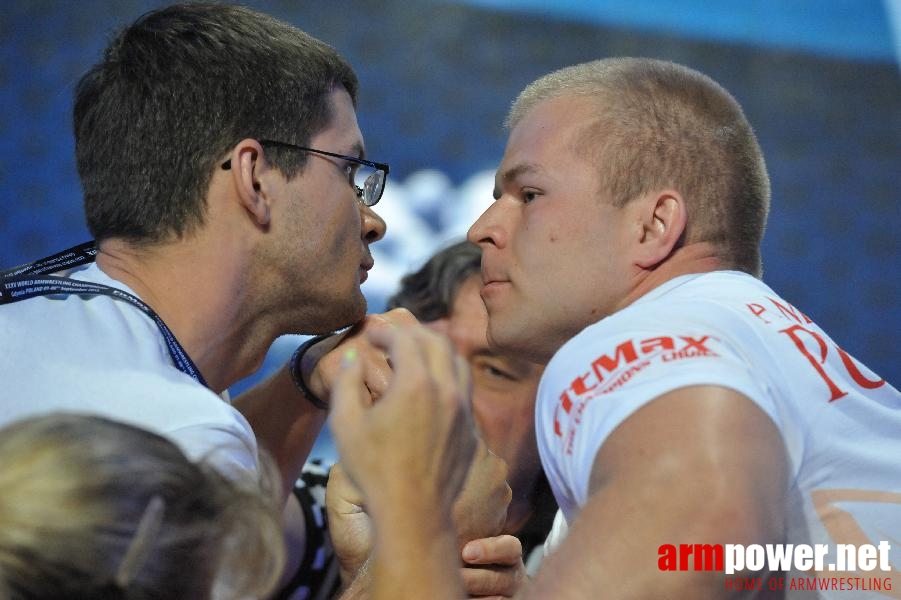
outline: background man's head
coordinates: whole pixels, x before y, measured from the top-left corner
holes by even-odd
[[[468,361],[472,374],[474,411],[477,423],[489,448],[508,463],[510,469],[509,482],[515,496],[528,496],[541,472],[534,432],[534,406],[537,387],[543,367],[519,357],[495,352],[489,347],[487,337],[488,315],[479,294],[481,283],[480,267],[481,251],[478,246],[465,241],[450,246],[437,253],[419,270],[404,277],[399,291],[388,302],[389,308],[405,307],[427,326],[448,336],[458,352]]]

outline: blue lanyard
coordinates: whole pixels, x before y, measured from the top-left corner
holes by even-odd
[[[103,295],[126,302],[140,310],[155,322],[165,341],[170,355],[176,368],[188,375],[204,386],[208,387],[200,372],[169,328],[154,310],[136,296],[124,291],[110,286],[63,277],[44,274],[72,268],[94,262],[97,251],[94,242],[90,241],[31,263],[0,272],[0,305],[13,303],[35,297],[60,294],[93,295]]]

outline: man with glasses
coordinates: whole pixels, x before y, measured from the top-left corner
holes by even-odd
[[[391,370],[382,351],[370,347],[365,336],[370,330],[416,322],[405,310],[368,318],[361,286],[373,264],[369,246],[384,237],[385,223],[372,209],[383,193],[389,165],[368,160],[354,109],[358,83],[352,68],[331,47],[274,18],[240,7],[212,3],[166,7],[144,15],[113,38],[101,59],[77,84],[74,111],[77,165],[83,188],[86,219],[94,241],[3,274],[0,290],[0,376],[7,392],[0,404],[0,423],[58,410],[96,413],[165,434],[193,458],[204,457],[226,472],[258,469],[258,444],[276,458],[286,498],[326,417],[329,383],[347,346],[366,362],[366,387],[375,396],[384,390]],[[346,335],[317,338],[301,347],[286,367],[229,404],[227,387],[258,369],[272,341],[288,333],[325,334],[353,325]],[[290,542],[303,538],[299,508],[291,496],[285,509]],[[506,486],[501,468],[486,488]]]

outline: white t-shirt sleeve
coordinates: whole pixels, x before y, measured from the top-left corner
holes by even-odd
[[[259,459],[255,442],[248,426],[247,431],[242,431],[238,425],[231,428],[222,425],[212,426],[206,424],[180,428],[167,433],[167,437],[179,446],[191,460],[203,462],[213,466],[220,472],[228,477],[240,478],[249,473],[258,473],[260,469]]]
[[[663,326],[642,332],[631,330],[628,336],[611,334],[595,325],[586,329],[563,348],[549,364],[541,383],[536,414],[539,449],[545,469],[561,508],[569,519],[587,499],[589,479],[596,455],[610,434],[638,409],[670,391],[694,385],[716,385],[736,390],[755,402],[779,427],[778,413],[766,383],[754,374],[738,350],[714,330],[701,330],[696,326]]]
[[[558,548],[565,538],[568,532],[568,525],[562,511],[558,510],[555,515],[551,529],[543,545],[543,556],[549,556]]]

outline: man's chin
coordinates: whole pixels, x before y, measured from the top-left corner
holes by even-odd
[[[528,325],[518,327],[512,325],[506,328],[502,327],[496,322],[494,327],[489,323],[487,334],[488,345],[494,352],[518,357],[539,364],[545,364],[549,357],[542,353],[542,349],[534,336],[534,331],[528,330]]]
[[[507,332],[495,322],[495,326],[493,328],[490,319],[487,331],[487,338],[488,344],[492,351],[503,354],[515,354],[517,346],[515,336],[506,335],[510,332]]]
[[[332,329],[332,331],[342,329],[353,326],[363,320],[366,315],[368,307],[368,303],[364,295],[360,294],[353,303],[349,303],[341,308],[340,314],[336,309],[337,324]]]
[[[313,322],[295,323],[292,333],[304,335],[321,335],[330,333],[350,327],[362,321],[366,315],[367,307],[367,300],[361,295],[349,302],[345,298],[343,302],[337,300],[327,301],[326,311],[320,312]]]

